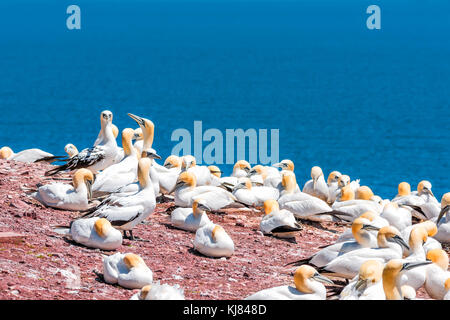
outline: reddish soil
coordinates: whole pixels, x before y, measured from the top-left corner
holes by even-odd
[[[117,251],[139,253],[153,272],[155,281],[171,284],[178,284],[184,289],[186,299],[241,299],[259,290],[279,285],[292,284],[292,273],[296,267],[283,267],[288,262],[312,255],[321,246],[332,243],[347,226],[330,223],[317,223],[305,222],[294,243],[271,237],[264,236],[258,231],[261,211],[228,210],[225,215],[210,215],[211,220],[223,226],[235,242],[235,253],[231,258],[214,259],[203,256],[194,251],[192,243],[195,234],[171,228],[169,214],[164,211],[174,203],[158,204],[155,211],[146,221],[135,228],[134,234],[150,242],[125,241]],[[137,290],[130,290],[107,284],[102,279],[102,255],[111,253],[74,244],[63,236],[52,231],[52,225],[67,225],[78,213],[47,208],[28,196],[24,188],[35,188],[37,183],[48,183],[54,180],[43,175],[52,166],[45,164],[29,164],[0,160],[0,299],[129,299]],[[1,232],[15,232],[23,237],[2,237]],[[422,288],[417,297],[428,298]],[[69,178],[69,175],[61,175],[54,179]]]

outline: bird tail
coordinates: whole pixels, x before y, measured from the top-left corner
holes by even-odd
[[[62,165],[56,167],[56,168],[51,169],[45,172],[45,176],[52,176],[58,173],[67,169],[68,168],[68,164],[67,163]]]
[[[44,157],[40,159],[35,160],[34,163],[42,162],[46,162],[51,163],[57,161],[64,161],[68,160],[66,156],[51,156],[47,157]]]
[[[291,262],[285,265],[285,266],[289,266],[291,265],[295,266],[299,266],[307,264],[311,261],[312,257],[313,256],[306,258]]]

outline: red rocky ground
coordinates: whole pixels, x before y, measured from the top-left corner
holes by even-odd
[[[224,215],[211,215],[211,219],[225,228],[235,242],[235,253],[230,259],[212,259],[194,252],[192,243],[194,234],[172,228],[170,224],[170,217],[165,211],[172,203],[158,204],[154,213],[134,230],[134,234],[150,242],[132,242],[126,239],[117,251],[139,253],[153,272],[155,281],[171,284],[178,284],[184,289],[186,299],[240,299],[265,288],[292,283],[292,273],[296,267],[284,267],[285,263],[314,254],[320,246],[332,243],[346,227],[330,223],[305,223],[294,243],[263,235],[258,231],[261,211],[230,210]],[[74,244],[51,230],[54,225],[67,225],[77,213],[47,208],[28,196],[25,189],[34,188],[37,183],[48,183],[53,180],[43,175],[51,167],[46,164],[27,164],[0,160],[0,299],[129,299],[137,290],[129,290],[102,282],[102,254],[112,254],[104,251],[91,249]],[[420,290],[418,296],[427,298],[427,294]],[[23,236],[8,236],[7,232],[12,232]],[[53,179],[69,178],[68,174]]]

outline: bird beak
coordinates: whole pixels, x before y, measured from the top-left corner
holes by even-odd
[[[136,121],[139,126],[144,126],[145,128],[145,123],[144,119],[138,116],[134,115],[130,113],[128,113],[128,117],[129,116],[134,120]]]
[[[248,174],[249,173],[251,169],[247,167],[244,167],[243,170]]]
[[[88,194],[88,198],[89,200],[92,199],[92,182],[90,180],[86,180],[85,184],[86,184]]]
[[[359,278],[356,284],[355,285],[355,289],[359,292],[361,292],[365,290],[367,286],[367,280]]]
[[[334,282],[327,278],[328,277],[323,276],[318,273],[316,273],[312,278],[317,281],[320,282],[330,284],[334,284]]]
[[[317,178],[313,178],[313,190],[317,189],[316,188]]]
[[[362,229],[370,231],[379,231],[379,228],[376,227],[369,224],[364,224],[362,228]]]
[[[245,183],[241,183],[237,184],[234,188],[234,192],[235,191],[239,189],[245,189],[246,186]]]
[[[247,173],[247,177],[250,177],[256,174],[258,172],[256,170],[252,169],[250,170],[248,170]]]
[[[397,236],[392,237],[392,241],[398,244],[402,247],[403,247],[407,250],[408,250],[409,252],[410,248],[408,245],[400,236],[396,235]]]
[[[153,159],[161,159],[161,155],[160,157],[157,153],[146,151],[146,157]]]
[[[439,227],[442,217],[450,210],[450,205],[445,206],[447,207],[442,208],[439,214],[438,218],[436,222],[437,227]]]
[[[431,264],[433,262],[430,260],[425,260],[427,261],[418,262],[404,263],[402,268],[401,271],[406,270],[411,270],[411,269],[425,265]]]
[[[271,166],[275,167],[280,168],[282,167],[282,163],[276,163]]]
[[[202,210],[210,212],[211,211],[211,207],[210,209],[207,205],[203,204],[200,204],[199,202],[198,207],[200,209],[204,209]]]
[[[434,195],[431,190],[426,187],[424,187],[425,194],[426,193],[427,193],[432,196],[434,197]]]
[[[219,170],[220,171],[211,171],[212,174],[218,173],[222,174],[223,172]]]
[[[170,163],[168,163],[163,166],[169,169],[174,167],[173,166],[171,163]]]

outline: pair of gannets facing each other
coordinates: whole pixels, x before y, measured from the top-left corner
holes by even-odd
[[[119,252],[109,256],[103,256],[103,276],[105,281],[110,284],[117,284],[125,288],[132,289],[140,289],[147,285],[152,284],[153,278],[153,274],[150,268],[147,266],[142,258],[136,254],[130,253],[123,254]]]
[[[32,196],[45,205],[51,207],[65,210],[80,211],[85,210],[89,208],[89,200],[92,198],[91,187],[94,180],[94,175],[89,169],[78,169],[73,175],[72,180],[72,184],[56,183],[40,186],[36,192]]]
[[[260,223],[260,229],[263,234],[273,235],[280,238],[295,238],[296,233],[298,233],[302,228],[296,221],[294,215],[290,211],[286,210],[280,210],[278,202],[275,200],[266,200],[264,203],[264,215]]]
[[[173,286],[166,284],[160,284],[159,281],[149,285],[145,286],[137,293],[132,296],[129,300],[185,300],[184,294],[184,290],[177,284]]]
[[[174,194],[175,206],[185,207],[192,207],[193,202],[197,197],[203,199],[205,203],[212,211],[216,211],[230,205],[235,202],[236,199],[234,195],[220,187],[212,186],[197,186],[195,174],[185,171],[180,174],[177,180],[174,190]]]
[[[377,236],[378,248],[362,248],[351,251],[337,257],[326,265],[318,269],[319,272],[330,274],[339,277],[351,279],[357,275],[362,264],[367,260],[378,260],[385,263],[392,259],[401,259],[403,255],[403,248],[410,248],[400,236],[400,232],[396,228],[389,226],[379,229]]]
[[[115,250],[121,246],[123,238],[121,232],[113,227],[109,221],[103,218],[94,217],[87,219],[79,219],[72,222],[68,233],[74,241],[87,247],[105,250]]]
[[[112,195],[107,198],[99,205],[91,210],[79,219],[97,217],[106,218],[116,228],[124,231],[124,237],[126,237],[126,232],[128,229],[130,236],[128,237],[132,240],[135,240],[132,233],[132,229],[138,224],[144,220],[154,211],[156,204],[154,189],[149,175],[149,171],[152,164],[151,159],[147,158],[140,158],[138,166],[138,171],[139,191],[128,196],[116,196]]]
[[[321,275],[312,267],[307,265],[303,265],[296,269],[294,273],[294,283],[295,287],[287,285],[274,287],[272,288],[262,290],[251,295],[244,300],[326,300],[326,289],[323,283],[330,284],[334,284],[331,280]]]
[[[279,199],[279,193],[278,189],[272,187],[264,186],[258,186],[252,187],[252,181],[248,178],[244,178],[241,182],[235,186],[232,193],[236,198],[240,202],[250,206],[262,206],[265,200],[274,199]]]
[[[377,238],[371,232],[372,230],[377,231],[380,229],[371,225],[371,221],[363,217],[359,217],[353,221],[351,231],[355,239],[351,240],[345,241],[332,244],[325,247],[321,250],[309,257],[289,263],[288,265],[300,265],[309,264],[315,267],[323,267],[338,257],[351,251],[363,248],[375,248],[377,245]]]
[[[117,147],[117,143],[112,130],[112,120],[113,116],[110,111],[102,111],[101,118],[104,123],[104,137],[98,145],[83,150],[76,155],[69,159],[67,161],[64,165],[59,166],[46,172],[46,175],[53,175],[65,170],[73,170],[81,168],[86,168],[90,170],[95,174],[104,169],[117,162],[117,156],[118,152]]]
[[[7,146],[5,146],[0,149],[0,159],[16,161],[29,163],[36,162],[47,159],[50,162],[57,160],[53,154],[46,152],[36,148],[24,150],[18,153],[14,153],[12,149]]]
[[[211,211],[204,200],[200,198],[197,198],[193,201],[192,208],[185,208],[179,207],[174,210],[171,214],[171,222],[174,227],[184,230],[192,232],[196,232],[200,228],[211,222],[207,215],[207,211]]]
[[[211,257],[219,258],[220,257],[229,257],[233,255],[235,248],[233,240],[231,238],[222,227],[211,222],[200,228],[196,232],[193,244],[195,250],[206,256]]]

